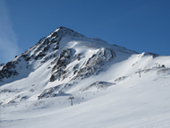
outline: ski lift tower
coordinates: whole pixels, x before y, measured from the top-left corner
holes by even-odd
[[[71,106],[73,106],[73,101],[74,97],[72,96],[69,97],[69,98],[71,101]]]

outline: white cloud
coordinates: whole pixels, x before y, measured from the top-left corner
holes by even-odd
[[[4,1],[2,0],[0,0],[0,63],[5,62],[11,61],[19,52],[17,41],[17,39],[12,27],[7,8]]]

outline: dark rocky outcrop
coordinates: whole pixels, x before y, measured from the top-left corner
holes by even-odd
[[[104,48],[100,48],[102,49],[99,49],[97,53],[93,54],[87,61],[84,66],[85,67],[80,68],[80,70],[78,70],[76,76],[73,78],[76,79],[78,78],[83,79],[89,77],[89,76],[98,74],[101,70],[102,71],[103,64],[104,65],[106,64],[116,57],[116,54],[110,49]]]
[[[80,91],[82,92],[86,91],[92,88],[93,87],[97,89],[105,89],[110,86],[115,85],[115,83],[112,83],[104,81],[98,81],[96,82],[95,82],[83,89]]]
[[[13,61],[6,63],[3,67],[1,71],[0,69],[0,82],[3,82],[3,79],[6,78],[10,78],[10,77],[18,75],[18,73],[15,69],[17,64],[18,64],[18,61]]]

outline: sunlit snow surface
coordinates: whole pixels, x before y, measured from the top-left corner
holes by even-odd
[[[92,54],[97,52],[99,48],[112,48],[116,54],[116,57],[105,66],[103,71],[97,74],[84,79],[75,80],[76,84],[54,97],[38,99],[38,96],[46,89],[69,82],[73,78],[73,74],[70,74],[65,80],[57,80],[53,82],[49,82],[51,74],[51,59],[42,64],[39,60],[31,62],[32,69],[30,71],[22,69],[16,69],[21,72],[22,76],[19,75],[13,78],[5,80],[5,83],[0,88],[0,128],[69,128],[67,127],[74,128],[170,128],[170,56],[158,56],[154,57],[152,54],[146,53],[138,54],[118,46],[112,46],[100,40],[88,39],[84,40],[83,38],[77,39],[64,38],[57,53],[61,53],[63,49],[70,48],[74,48],[77,53],[83,53],[84,57],[82,60],[72,62],[67,65],[67,69],[70,70],[78,63],[83,66],[83,64]],[[24,66],[26,62],[24,60],[20,60],[20,66]],[[70,96],[74,96],[73,106],[71,106]],[[34,51],[28,51],[29,54],[34,54]],[[105,57],[109,59],[109,54]],[[52,54],[52,50],[49,54]]]
[[[1,106],[0,110],[1,110],[0,124],[2,128],[43,128],[50,127],[65,128],[69,127],[76,128],[104,128],[102,127],[109,128],[123,128],[121,127],[128,128],[132,127],[137,128],[141,128],[145,127],[150,128],[166,128],[170,127],[170,72],[161,72],[162,68],[154,68],[141,73],[141,77],[139,77],[139,74],[132,71],[125,70],[129,63],[135,60],[135,57],[133,57],[128,60],[120,63],[121,67],[114,65],[109,71],[105,72],[98,76],[85,80],[81,82],[83,86],[90,81],[96,81],[105,79],[105,77],[108,77],[107,81],[111,82],[115,82],[114,79],[111,79],[114,74],[114,69],[121,68],[123,73],[127,74],[127,78],[123,80],[118,82],[114,85],[104,89],[90,90],[82,93],[72,94],[75,98],[73,107],[70,103],[69,97],[71,93],[61,95],[61,96],[39,100],[32,98],[32,100],[14,104]],[[156,61],[164,62],[168,64],[170,59],[166,57],[159,57]],[[15,84],[18,84],[18,88],[22,88],[24,85],[21,86],[19,82],[16,81]],[[143,63],[137,66],[143,68]],[[6,99],[2,96],[6,96],[2,94],[1,99]],[[145,63],[145,57],[142,62]]]

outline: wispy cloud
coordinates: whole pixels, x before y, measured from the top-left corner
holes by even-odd
[[[19,47],[18,49],[17,39],[12,27],[12,26],[9,16],[7,8],[4,0],[0,0],[0,63],[8,62],[8,61],[12,60],[15,56],[16,55],[19,53]]]

